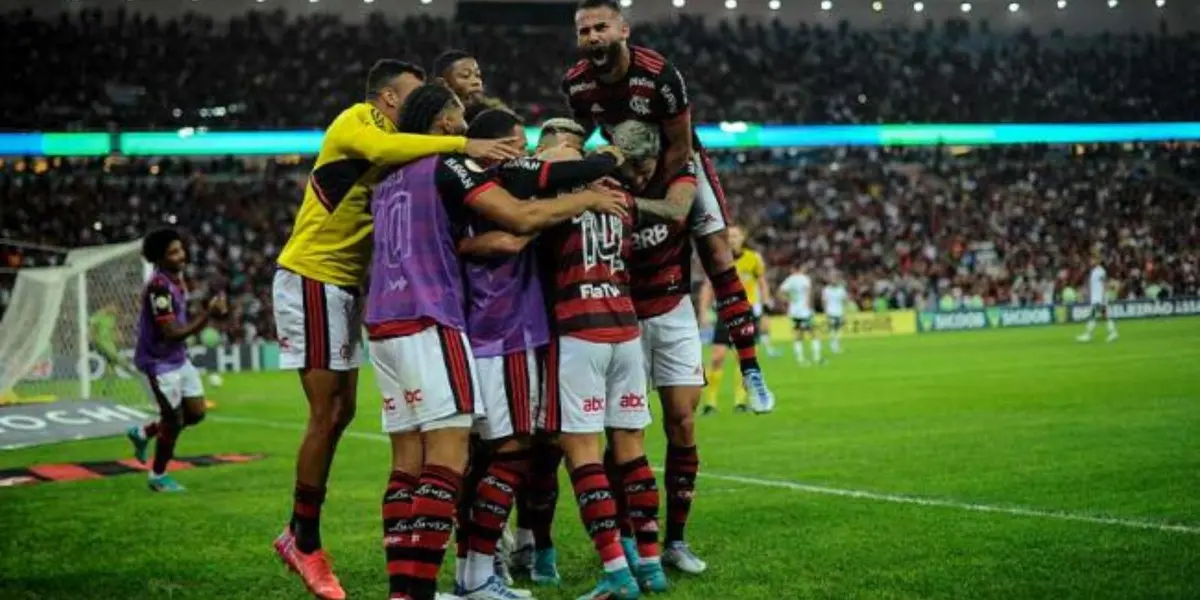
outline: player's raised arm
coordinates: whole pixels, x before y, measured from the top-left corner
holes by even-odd
[[[589,210],[624,217],[626,200],[623,193],[609,190],[589,190],[560,196],[554,200],[538,201],[521,201],[500,186],[490,173],[471,159],[459,156],[447,156],[438,164],[437,185],[445,198],[459,197],[465,205],[506,230],[517,235],[528,235],[557,224]]]

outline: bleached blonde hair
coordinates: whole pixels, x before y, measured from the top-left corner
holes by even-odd
[[[614,127],[611,133],[611,140],[614,146],[618,147],[629,160],[638,160],[656,157],[660,154],[662,143],[658,126],[636,120],[628,120],[620,123]]]

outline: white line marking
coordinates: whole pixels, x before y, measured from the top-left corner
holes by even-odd
[[[953,500],[828,487],[781,480],[768,479],[708,472],[700,472],[701,476],[705,478],[757,486],[784,489],[805,493],[890,503],[954,509],[958,510],[1085,523],[1155,531],[1200,535],[1200,526],[1167,523],[1147,520],[1102,516],[1015,506],[1007,506],[972,503]],[[304,426],[297,423],[281,422],[210,414],[209,419],[221,422],[303,432]],[[386,434],[355,431],[346,431],[345,437],[388,443],[390,439]]]
[[[1100,516],[1030,508],[1017,506],[1002,506],[962,502],[953,500],[835,488],[778,480],[764,479],[734,475],[700,472],[701,476],[713,479],[759,486],[780,488],[807,493],[930,507],[949,508],[974,512],[997,513],[1019,516],[1070,521],[1131,528],[1190,534],[1200,534],[1200,527],[1143,520]]]

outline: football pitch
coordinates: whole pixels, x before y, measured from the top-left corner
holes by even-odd
[[[728,389],[719,415],[697,418],[702,470],[688,536],[710,568],[701,578],[674,574],[671,596],[679,599],[902,598],[1200,598],[1200,318],[1122,322],[1119,342],[1103,344],[1103,326],[1091,344],[1076,344],[1077,326],[845,340],[846,352],[821,367],[798,368],[783,344],[784,357],[766,361],[765,371],[779,399],[776,412],[766,417],[732,413]],[[266,453],[264,461],[179,472],[187,494],[153,495],[141,474],[0,490],[0,597],[7,599],[244,599],[305,598],[303,587],[276,559],[269,544],[290,514],[293,460],[305,412],[294,373],[228,375],[224,386],[208,393],[219,404],[206,423],[181,438],[178,454]],[[379,429],[379,400],[369,374],[364,374],[357,420],[341,445],[323,518],[324,540],[350,598],[387,598],[381,542],[380,502],[388,470],[389,448]],[[538,599],[570,599],[590,589],[598,570],[564,477],[556,530],[564,588],[537,592]],[[127,458],[125,439],[106,439],[0,453],[0,468],[46,463]],[[665,441],[656,424],[647,437],[652,463],[661,464]],[[448,558],[441,589],[450,590]]]

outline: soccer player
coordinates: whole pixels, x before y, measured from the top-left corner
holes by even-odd
[[[841,354],[841,331],[844,324],[845,308],[848,296],[844,280],[841,274],[834,272],[829,283],[823,287],[822,296],[822,304],[828,323],[830,349],[833,354]]]
[[[1089,273],[1088,280],[1088,296],[1092,309],[1092,313],[1087,323],[1085,331],[1075,339],[1083,343],[1090,342],[1096,325],[1097,315],[1105,319],[1108,334],[1106,340],[1110,343],[1115,341],[1119,338],[1115,322],[1108,311],[1107,294],[1107,271],[1101,263],[1099,252],[1093,252],[1093,266]]]
[[[576,121],[582,124],[589,136],[598,124],[602,132],[611,139],[611,129],[623,121],[635,119],[660,125],[665,142],[653,184],[661,185],[681,171],[689,161],[694,162],[698,176],[696,196],[680,207],[689,218],[690,233],[696,240],[701,263],[712,281],[718,311],[738,352],[739,366],[754,401],[764,412],[774,402],[757,361],[755,321],[744,287],[738,277],[725,228],[729,220],[723,193],[713,165],[700,145],[691,123],[690,104],[683,78],[675,67],[661,55],[647,48],[627,45],[630,29],[616,0],[581,0],[575,15],[577,46],[584,57],[565,74],[561,86]]]
[[[544,233],[541,242],[544,276],[553,280],[550,294],[556,335],[548,353],[546,399],[539,421],[544,430],[561,432],[560,443],[567,459],[573,488],[585,526],[603,563],[604,575],[596,587],[580,599],[605,598],[626,599],[640,597],[639,585],[650,591],[666,591],[667,582],[660,558],[657,536],[658,491],[655,477],[645,455],[643,430],[651,421],[646,399],[645,367],[636,313],[629,291],[629,264],[632,259],[634,216],[620,218],[589,212]],[[627,517],[637,535],[636,556],[629,556],[622,547],[618,521]],[[606,433],[621,482],[611,481],[602,463],[600,433]],[[614,492],[621,489],[627,502],[627,513],[619,514]],[[635,213],[631,196],[628,208]]]
[[[542,126],[535,152],[538,155],[548,160],[555,156],[548,157],[544,154],[560,147],[571,149],[578,153],[582,153],[587,133],[582,126],[570,119],[564,118],[554,118],[546,121]]]
[[[459,573],[461,596],[485,598],[507,597],[502,593],[503,573],[494,558],[516,491],[522,489],[532,455],[529,450],[535,411],[541,407],[541,364],[549,338],[547,313],[530,236],[514,236],[485,219],[472,220],[472,236],[460,242],[459,251],[467,257],[468,330],[479,369],[486,417],[477,429],[494,450],[488,462],[472,460],[471,473],[481,469],[474,495],[464,494],[466,509],[459,512],[470,515],[463,568]],[[622,158],[617,150],[607,148],[587,159],[548,163],[530,157],[507,161],[494,168],[498,183],[516,198],[527,199],[543,197],[592,182],[616,170]],[[474,138],[524,137],[523,123],[514,113],[491,108],[480,113],[467,131]],[[542,558],[538,584],[557,584],[558,575],[553,555]]]
[[[467,457],[470,428],[482,410],[477,366],[469,347],[462,268],[456,247],[470,210],[519,235],[527,235],[592,209],[623,215],[623,201],[618,195],[586,192],[537,203],[520,203],[494,181],[488,170],[461,153],[417,160],[392,174],[377,187],[370,203],[376,222],[366,320],[371,347],[371,360],[384,401],[383,424],[392,439],[392,471],[382,505],[391,598],[395,600],[432,600],[436,594],[436,579],[449,539]],[[399,130],[435,134],[457,134],[465,130],[462,105],[446,87],[431,84],[415,90],[405,103]],[[481,589],[479,598],[507,597],[507,590]]]
[[[792,321],[795,337],[793,349],[797,362],[804,367],[808,364],[804,355],[804,340],[810,341],[813,363],[822,363],[820,340],[813,333],[813,285],[804,265],[797,263],[792,272],[779,286],[779,295],[788,302],[788,314]]]
[[[437,57],[434,62],[433,72],[438,82],[452,90],[465,107],[474,103],[484,101],[484,88],[482,72],[477,60],[470,54],[461,50],[452,49],[444,52]]]
[[[546,432],[539,427],[532,444],[532,461],[526,484],[518,492],[515,546],[510,558],[510,569],[529,572],[531,580],[538,585],[558,586],[562,581],[557,569],[557,556],[551,532],[559,493],[558,471],[563,458],[563,452],[552,432]],[[585,132],[579,124],[570,119],[556,118],[543,123],[535,153],[538,159],[545,161],[568,161],[582,158]]]
[[[398,133],[396,127],[402,102],[424,79],[424,72],[416,65],[394,60],[381,60],[374,65],[367,75],[366,100],[343,111],[327,129],[290,237],[280,255],[273,285],[273,308],[281,348],[280,367],[298,371],[309,406],[308,425],[298,454],[292,518],[274,544],[277,554],[298,575],[313,594],[326,600],[340,600],[346,596],[321,548],[320,516],[330,469],[338,441],[355,414],[358,367],[361,361],[362,286],[371,252],[372,218],[366,207],[371,189],[387,168],[441,152],[462,152],[478,157],[505,158],[516,156],[509,140],[470,141],[461,136],[426,136]]]
[[[664,428],[668,441],[665,479],[668,514],[663,562],[687,573],[699,574],[707,567],[691,550],[683,539],[699,464],[693,421],[705,382],[699,329],[690,295],[692,245],[685,214],[673,212],[673,206],[686,205],[696,192],[696,165],[690,161],[664,185],[646,186],[656,169],[662,138],[656,126],[631,119],[614,127],[612,139],[628,158],[623,177],[638,194],[639,221],[632,237],[633,253],[629,268],[631,292],[650,378],[658,389],[663,408]],[[637,557],[634,533],[623,520],[622,542],[629,557]],[[616,475],[611,453],[607,454],[610,479]],[[637,537],[648,537],[658,532],[636,532]]]
[[[138,370],[145,374],[159,406],[160,416],[158,421],[128,430],[127,434],[133,446],[136,458],[144,464],[149,437],[156,437],[155,453],[149,474],[149,488],[156,492],[181,492],[185,489],[167,474],[167,467],[173,456],[178,437],[186,427],[198,425],[205,416],[204,388],[199,374],[188,358],[186,340],[206,326],[210,318],[227,315],[227,304],[224,295],[214,296],[208,303],[206,312],[189,319],[187,313],[187,292],[183,278],[187,255],[180,234],[171,228],[150,232],[143,241],[143,257],[154,266],[154,271],[143,292],[134,362]]]

